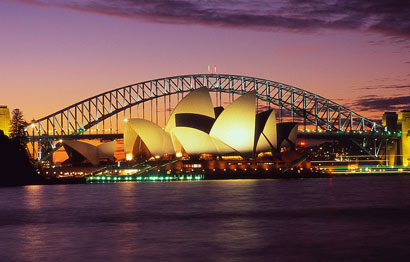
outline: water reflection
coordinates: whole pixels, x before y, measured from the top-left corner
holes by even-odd
[[[331,177],[329,178],[328,179],[328,183],[329,187],[328,187],[329,189],[328,194],[329,206],[332,207],[334,206],[334,201],[333,184],[333,178]]]
[[[215,209],[218,213],[232,215],[220,221],[215,228],[214,232],[216,245],[218,248],[218,252],[213,255],[212,260],[219,261],[234,261],[235,257],[233,254],[243,253],[249,250],[251,250],[263,244],[260,238],[259,222],[246,215],[252,214],[258,204],[255,200],[254,193],[259,184],[256,180],[245,180],[243,181],[237,181],[233,184],[228,182],[219,185],[221,187],[214,191],[218,195],[219,201],[215,202]]]
[[[409,226],[410,212],[409,177],[381,177],[377,178],[347,178],[292,180],[255,180],[148,183],[133,183],[20,187],[0,189],[0,261],[54,261],[58,260],[71,261],[232,261],[312,261],[325,259],[332,261],[371,260],[398,261],[410,255],[406,242],[410,242]]]
[[[46,241],[50,239],[50,233],[48,230],[46,225],[40,225],[31,225],[19,227],[16,231],[16,241],[19,247],[20,247],[15,254],[19,259],[17,260],[23,261],[30,257],[34,254],[37,259],[43,259],[48,256],[49,245],[52,249],[53,243],[46,243]],[[52,239],[55,239],[53,235]]]
[[[43,195],[42,194],[44,187],[45,186],[37,185],[33,185],[31,186],[27,186],[23,187],[23,195],[22,193],[24,203],[22,204],[25,206],[29,209],[32,210],[38,210],[42,208],[41,203],[43,199]]]

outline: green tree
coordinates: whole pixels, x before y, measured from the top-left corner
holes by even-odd
[[[27,123],[24,119],[23,116],[23,112],[19,109],[17,108],[12,111],[11,125],[10,136],[12,138],[18,138],[16,139],[24,140],[26,137],[26,129]]]

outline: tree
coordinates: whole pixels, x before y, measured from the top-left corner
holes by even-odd
[[[14,139],[9,139],[0,129],[0,165],[1,169],[0,174],[0,186],[13,186],[20,185],[35,184],[42,183],[43,177],[36,172],[40,172],[40,170],[34,166],[31,162],[23,145],[20,144],[18,140]]]
[[[11,125],[10,136],[11,138],[15,138],[23,140],[26,136],[26,128],[27,123],[24,119],[23,116],[23,112],[19,109],[17,108],[12,111]]]

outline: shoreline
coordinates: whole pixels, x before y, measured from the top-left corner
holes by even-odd
[[[303,179],[327,178],[348,177],[370,177],[401,176],[405,176],[410,174],[406,173],[402,174],[394,173],[368,173],[346,174],[315,173],[315,174],[296,175],[292,174],[272,174],[274,175],[265,174],[256,176],[254,175],[238,174],[240,175],[227,174],[209,175],[205,175],[203,179],[181,180],[155,180],[155,182],[166,182],[185,181],[205,181],[228,180],[278,180],[282,179],[286,180]],[[133,180],[125,181],[87,181],[87,177],[67,177],[63,178],[46,178],[42,181],[38,181],[31,183],[27,183],[4,185],[0,185],[0,189],[2,187],[29,186],[27,185],[55,185],[78,184],[91,184],[112,183],[135,182],[154,182],[149,180],[141,181]]]

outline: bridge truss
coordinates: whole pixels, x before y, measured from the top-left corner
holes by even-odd
[[[278,119],[286,118],[293,122],[297,118],[302,120],[305,126],[310,125],[316,129],[334,133],[354,133],[366,135],[381,134],[385,131],[383,126],[356,113],[330,100],[305,90],[292,86],[274,81],[251,77],[234,75],[210,74],[200,74],[169,77],[142,82],[115,89],[86,99],[33,122],[27,127],[30,141],[38,143],[37,157],[41,160],[45,155],[41,148],[49,150],[58,147],[59,138],[76,137],[87,134],[116,134],[121,133],[119,119],[131,118],[133,114],[145,118],[150,118],[158,123],[158,103],[162,103],[163,110],[166,118],[167,107],[172,105],[171,96],[177,96],[178,101],[187,93],[197,88],[206,87],[211,92],[215,92],[215,104],[223,105],[223,97],[233,101],[236,96],[255,90],[257,94],[257,101],[266,107],[278,109]]]

